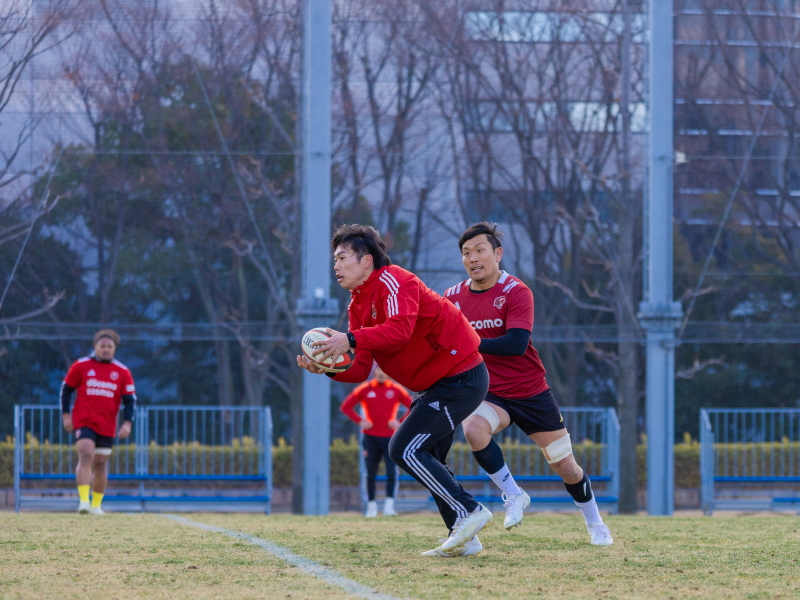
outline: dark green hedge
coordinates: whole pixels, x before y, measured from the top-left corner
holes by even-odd
[[[204,465],[208,474],[228,473],[251,474],[257,471],[258,448],[246,440],[229,446],[204,447],[196,444],[177,444],[165,447],[151,446],[149,450],[150,469],[159,467],[159,471],[179,469],[186,454],[191,453],[194,466]],[[749,475],[769,474],[774,463],[778,469],[783,463],[786,475],[797,475],[800,444],[784,442],[751,444],[717,444],[717,473],[724,473],[726,466],[732,469],[734,464],[747,465]],[[347,442],[337,438],[331,445],[331,486],[358,486],[358,444],[354,438]],[[688,440],[675,446],[675,488],[699,488],[699,443]],[[504,445],[503,450],[509,467],[516,472],[548,473],[541,451],[534,446]],[[31,463],[58,464],[59,459],[66,465],[73,447],[36,443],[26,444],[25,459]],[[292,448],[281,439],[273,449],[273,474],[275,487],[287,487],[291,485],[291,466]],[[13,440],[0,441],[0,487],[11,487],[13,483]],[[575,456],[590,471],[597,471],[600,463],[602,446],[588,443],[575,446]],[[120,472],[133,472],[134,448],[117,447],[111,465],[120,465]],[[470,451],[465,444],[455,444],[447,460],[456,473],[461,472]],[[638,462],[638,478],[640,487],[646,486],[646,446],[640,445],[637,450]]]

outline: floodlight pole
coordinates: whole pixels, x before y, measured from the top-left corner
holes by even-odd
[[[674,514],[674,425],[675,419],[674,386],[676,330],[682,317],[681,303],[673,301],[673,155],[673,0],[648,0],[648,19],[650,35],[648,73],[649,129],[648,182],[644,203],[644,300],[640,305],[639,319],[646,332],[646,421],[647,443],[647,509],[649,515],[668,516]]]
[[[305,328],[331,325],[338,313],[338,301],[329,298],[332,255],[330,247],[331,220],[331,11],[330,0],[304,0],[303,60],[302,77],[302,263],[303,298],[298,302],[299,323]],[[302,489],[302,513],[308,515],[327,515],[329,511],[330,491],[330,379],[323,375],[313,375],[304,371],[303,382],[301,451],[303,464]]]

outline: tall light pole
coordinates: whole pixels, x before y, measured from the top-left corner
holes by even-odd
[[[675,332],[682,315],[681,304],[673,301],[673,139],[673,0],[648,0],[649,50],[648,77],[649,129],[648,178],[643,218],[645,253],[644,300],[640,305],[639,317],[646,334],[646,421],[647,443],[647,509],[649,515],[672,516],[674,508],[674,425],[675,417],[674,388],[674,351],[676,340]]]
[[[298,303],[298,320],[304,328],[330,325],[338,314],[338,302],[329,298],[333,254],[330,248],[331,228],[331,13],[330,0],[304,0],[302,92],[302,266],[303,297]],[[295,449],[301,451],[302,469],[302,489],[293,488],[302,494],[302,513],[308,515],[327,515],[329,511],[330,491],[330,379],[323,375],[314,375],[303,371],[302,432],[300,443],[294,442]]]

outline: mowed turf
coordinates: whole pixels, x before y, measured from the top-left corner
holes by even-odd
[[[607,518],[616,542],[612,547],[592,547],[578,514],[528,514],[521,527],[508,533],[502,529],[502,515],[496,514],[495,523],[479,535],[486,549],[478,558],[440,559],[420,556],[418,552],[435,547],[444,530],[438,515],[420,514],[367,520],[357,515],[318,517],[210,514],[184,515],[191,520],[263,538],[384,594],[398,598],[439,599],[525,598],[592,599],[674,599],[689,598],[800,599],[800,518],[784,514],[657,518],[621,516]],[[107,598],[239,598],[353,598],[348,593],[275,557],[263,549],[219,533],[203,531],[156,515],[109,515],[103,518],[60,514],[26,514],[0,513],[0,598]]]

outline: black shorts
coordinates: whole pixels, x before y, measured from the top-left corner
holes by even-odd
[[[114,444],[114,437],[105,436],[98,434],[90,427],[82,427],[75,430],[74,433],[76,442],[82,439],[92,439],[95,443],[95,448],[104,448],[111,449]]]
[[[551,389],[549,388],[543,392],[533,397],[521,399],[510,399],[497,396],[491,393],[487,393],[485,401],[504,409],[510,416],[512,424],[516,424],[527,435],[540,432],[561,430],[565,428],[563,418]]]

